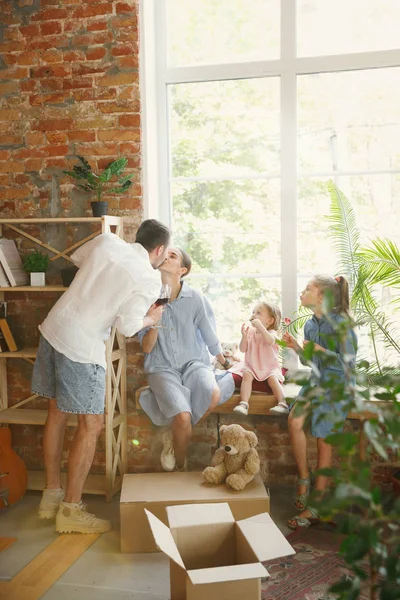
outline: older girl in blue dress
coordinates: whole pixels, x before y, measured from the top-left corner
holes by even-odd
[[[348,371],[354,368],[357,349],[357,339],[352,327],[347,328],[345,337],[340,339],[337,332],[338,326],[345,321],[349,321],[349,289],[347,280],[343,277],[334,277],[315,275],[308,283],[300,297],[302,306],[309,308],[315,313],[305,324],[303,350],[309,342],[314,342],[314,353],[312,360],[319,373],[318,378],[312,371],[310,385],[317,386],[319,381],[328,379],[335,380],[342,386],[348,375]],[[293,529],[310,524],[310,519],[318,518],[317,510],[307,505],[311,482],[307,459],[307,444],[304,428],[306,414],[297,415],[295,410],[291,410],[288,422],[290,439],[298,470],[297,495],[294,504],[300,514],[289,521],[288,526]],[[311,413],[311,433],[317,440],[317,469],[332,467],[332,446],[325,442],[325,438],[332,433],[334,427],[338,420],[345,420],[346,416],[343,407],[344,402],[340,401],[333,407],[327,396],[330,390],[324,389],[325,397]],[[291,349],[299,352],[303,349],[289,333],[285,333],[283,339]],[[321,495],[327,488],[328,479],[322,476],[317,476],[315,488]],[[333,307],[328,314],[324,314],[324,302],[328,296],[332,297]],[[321,358],[320,352],[324,352],[333,358],[327,364]],[[328,348],[328,340],[334,340],[335,345],[333,349]],[[299,399],[305,394],[305,387],[300,390]],[[328,412],[331,416],[333,410],[335,414],[335,419],[329,418]],[[350,374],[349,386],[354,383]]]

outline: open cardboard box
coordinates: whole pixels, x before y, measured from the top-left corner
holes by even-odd
[[[228,503],[217,504],[198,504],[171,506],[166,509],[170,528],[165,525],[149,511],[145,510],[156,544],[170,559],[171,600],[261,600],[261,578],[269,576],[268,571],[260,562],[293,554],[294,550],[266,512],[243,520],[235,521]]]
[[[160,473],[124,474],[120,500],[120,531],[121,553],[132,553],[158,552],[144,509],[148,510],[165,524],[169,524],[165,507],[187,504],[213,503],[228,503],[235,519],[240,520],[262,513],[270,511],[270,497],[258,473],[242,492],[231,491],[225,484],[215,485],[205,483],[200,472],[170,472]]]

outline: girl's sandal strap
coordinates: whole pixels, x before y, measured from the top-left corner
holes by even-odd
[[[310,486],[311,480],[311,478],[300,478],[298,477],[296,482],[298,486],[299,485],[303,485]]]
[[[239,407],[240,405],[245,407],[248,408],[249,406],[249,404],[243,401],[239,402],[238,405]]]
[[[295,516],[287,522],[287,526],[291,529],[296,529],[299,527],[308,527],[312,525],[314,521],[319,521],[319,513],[315,508],[309,507],[306,509],[310,512],[310,517]],[[293,525],[293,521],[296,522],[296,526]]]
[[[311,526],[311,523],[308,518],[296,516],[295,516],[287,522],[287,526],[291,529],[294,530],[298,528],[299,527],[307,527]],[[293,523],[294,521],[296,524],[295,526]]]
[[[317,510],[317,509],[314,508],[310,506],[308,506],[307,509],[309,511],[310,515],[309,519],[318,520],[320,519],[320,516]]]

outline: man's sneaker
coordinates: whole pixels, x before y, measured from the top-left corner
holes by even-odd
[[[169,471],[169,472],[174,470],[176,465],[176,461],[174,451],[173,441],[172,434],[169,432],[163,436],[163,449],[161,455],[161,463],[162,467],[165,471]]]
[[[64,497],[64,490],[60,488],[58,489],[47,489],[46,487],[43,491],[38,513],[40,519],[51,519],[55,518],[59,509],[60,503]]]
[[[271,408],[270,407],[270,412],[274,413],[283,414],[288,414],[289,412],[289,408],[286,402],[282,401],[280,401],[277,405]]]
[[[86,511],[85,505],[81,502],[79,503],[71,503],[61,502],[56,518],[56,531],[59,533],[103,533],[107,532],[111,529],[111,525],[110,521],[98,518],[94,515]]]
[[[241,401],[236,407],[234,407],[233,411],[244,415],[248,415],[249,406],[250,405],[246,402]]]

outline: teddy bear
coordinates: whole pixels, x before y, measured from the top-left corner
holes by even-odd
[[[254,477],[260,470],[260,460],[257,452],[255,449],[258,443],[257,436],[252,432],[246,430],[241,426],[237,424],[221,425],[220,430],[221,446],[215,453],[211,462],[212,466],[206,467],[203,471],[203,478],[207,483],[218,484],[225,482],[228,487],[237,491],[243,490],[248,483],[252,481]]]
[[[232,367],[234,362],[240,362],[240,357],[237,355],[239,347],[237,342],[222,342],[221,344],[223,357],[224,356],[231,364]],[[215,358],[214,365],[214,369],[225,370],[222,364]]]

